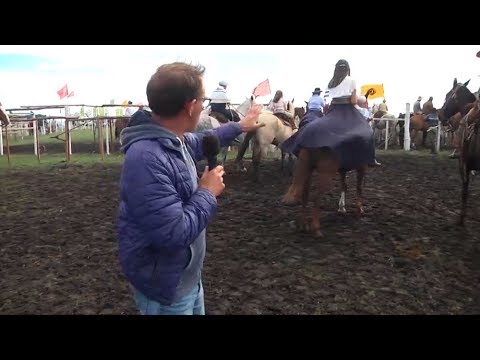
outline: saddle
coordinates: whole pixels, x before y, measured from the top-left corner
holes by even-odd
[[[212,112],[211,111],[210,116],[216,119],[219,123],[224,124],[228,123],[229,121],[225,115],[221,113],[217,112]]]
[[[291,127],[293,130],[297,128],[293,118],[294,117],[290,117],[286,114],[281,112],[273,113],[273,115],[274,115],[281,120],[284,125],[287,126]]]

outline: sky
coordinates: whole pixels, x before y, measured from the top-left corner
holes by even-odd
[[[272,93],[279,89],[283,91],[285,99],[295,98],[296,106],[303,106],[315,87],[325,89],[333,74],[334,66],[339,59],[346,59],[350,64],[352,77],[356,80],[358,89],[362,85],[384,83],[385,97],[391,113],[404,112],[407,101],[412,105],[419,95],[426,100],[432,95],[434,106],[441,107],[446,93],[451,89],[455,76],[461,82],[471,79],[469,87],[472,92],[480,88],[480,59],[475,57],[480,45],[239,45],[40,45],[0,45],[0,100],[7,109],[24,105],[40,105],[85,103],[94,105],[108,103],[113,99],[117,104],[127,100],[147,104],[145,91],[147,82],[158,66],[175,61],[183,61],[203,64],[206,68],[204,81],[208,97],[220,80],[229,82],[228,91],[233,103],[241,103],[249,96],[256,85],[268,78],[270,82]],[[56,92],[66,83],[75,96],[60,101]],[[259,102],[268,102],[273,95],[259,98]]]

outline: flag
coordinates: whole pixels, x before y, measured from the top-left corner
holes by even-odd
[[[74,96],[74,91],[73,91],[69,93],[67,97],[71,97]]]
[[[127,106],[128,104],[128,100],[125,100],[122,102],[122,106]]]
[[[368,94],[368,100],[374,99],[376,98],[380,98],[384,97],[384,89],[383,84],[366,84],[368,85],[363,85],[361,88],[361,94],[367,96],[367,92]]]
[[[60,99],[62,99],[68,96],[68,87],[66,83],[62,88],[57,91],[58,97],[59,95]]]
[[[269,81],[267,78],[266,80],[265,80],[259,84],[254,88],[252,93],[255,97],[267,95],[271,94],[271,91]]]

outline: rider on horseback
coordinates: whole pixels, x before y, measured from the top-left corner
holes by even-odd
[[[319,95],[323,92],[320,88],[315,88],[313,92],[311,97],[308,102],[307,109],[308,112],[312,111],[317,113],[316,115],[319,117],[323,116],[323,110],[325,106],[325,102],[324,98]]]
[[[358,97],[356,106],[355,107],[364,117],[371,125],[372,117],[372,116],[368,108],[368,104],[366,96],[362,95]],[[368,165],[372,166],[381,166],[381,163],[378,162],[375,157],[374,162]],[[373,137],[373,141],[375,145],[375,140]]]
[[[413,106],[413,112],[416,114],[421,114],[422,110],[421,103],[422,98],[423,97],[419,96]]]
[[[432,112],[433,106],[433,97],[430,97],[428,101],[424,103],[422,108],[422,112],[424,115],[428,115]]]
[[[226,89],[228,84],[224,81],[220,81],[218,86],[213,92],[211,96],[210,105],[212,113],[213,112],[219,113],[223,115],[230,121],[236,122],[240,121],[239,115],[234,111],[230,109],[227,109],[227,104],[230,104],[230,100],[226,92]]]
[[[293,129],[297,128],[293,117],[287,110],[288,102],[283,99],[283,93],[281,90],[277,90],[273,99],[270,103],[268,107],[274,114],[282,120],[287,122]]]
[[[375,112],[373,117],[376,118],[380,118],[388,113],[388,107],[386,104],[386,100],[384,99],[382,103],[378,105],[378,110]]]

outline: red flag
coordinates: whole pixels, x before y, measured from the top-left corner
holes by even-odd
[[[254,88],[253,93],[253,94],[255,97],[267,95],[271,94],[271,91],[269,81],[267,78],[266,80],[262,82]]]
[[[61,89],[57,91],[57,93],[60,98],[61,99],[65,98],[68,94],[68,88],[66,83]]]
[[[73,91],[69,93],[67,97],[71,97],[74,96],[74,91]]]

